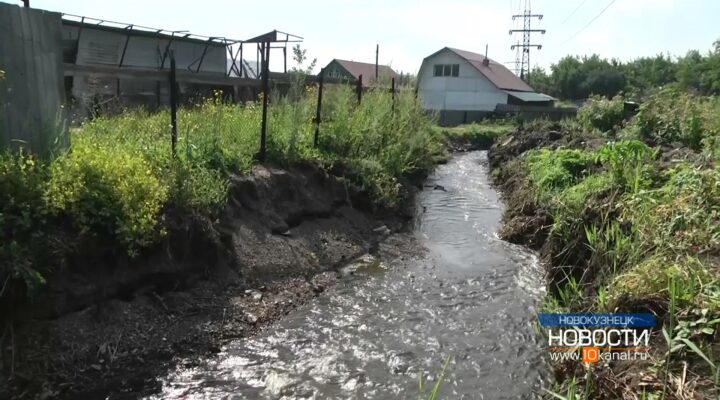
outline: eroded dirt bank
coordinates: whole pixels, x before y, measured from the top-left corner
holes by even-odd
[[[288,170],[257,166],[250,175],[231,178],[228,207],[216,221],[200,221],[181,215],[177,228],[168,233],[165,243],[134,259],[89,244],[82,256],[68,262],[66,268],[48,277],[44,294],[15,315],[16,322],[3,338],[0,398],[134,398],[140,393],[151,393],[159,385],[154,379],[181,357],[188,359],[217,351],[223,342],[253,334],[336,282],[339,267],[368,252],[394,232],[402,231],[411,214],[401,209],[388,218],[372,213],[363,194],[349,189],[341,180],[312,167],[298,167]]]
[[[547,312],[648,312],[654,314],[658,323],[649,335],[648,357],[588,364],[567,360],[551,363],[559,393],[569,393],[579,387],[585,398],[606,399],[657,397],[669,398],[715,398],[718,392],[709,368],[691,352],[683,354],[672,349],[673,365],[661,330],[673,331],[672,320],[688,324],[703,323],[703,319],[681,322],[695,311],[709,313],[689,300],[684,305],[691,311],[673,312],[668,293],[675,276],[666,272],[671,262],[648,263],[661,252],[647,244],[660,243],[647,227],[654,226],[656,231],[673,232],[674,240],[681,238],[685,228],[669,228],[672,218],[681,219],[694,212],[711,209],[710,201],[687,204],[701,204],[697,207],[671,202],[658,195],[682,168],[694,175],[715,167],[715,163],[700,153],[678,143],[664,144],[564,130],[561,123],[519,127],[514,133],[498,140],[488,153],[494,185],[502,192],[506,206],[500,236],[505,240],[537,250],[544,269],[548,293],[543,305]],[[558,172],[576,176],[565,183],[557,183],[564,191],[554,189],[554,198],[542,193],[551,185],[541,179]],[[623,146],[634,146],[636,153],[627,152],[618,158],[627,164],[614,164],[595,156],[616,150]],[[717,276],[716,248],[708,247],[706,272],[707,276]],[[717,334],[713,328],[693,335],[697,342],[717,343]],[[637,175],[635,188],[624,183],[618,171],[630,170],[630,164]],[[691,258],[678,258],[677,269],[693,277]],[[664,210],[679,208],[676,218],[657,206],[641,209],[638,205],[641,200],[665,205]],[[704,191],[686,186],[684,196],[704,198]],[[551,162],[538,162],[539,155],[552,155]],[[604,175],[613,178],[601,184],[592,181]],[[589,157],[578,163],[571,162],[574,155]],[[688,294],[688,299],[703,299],[704,294]],[[594,233],[612,231],[600,240]],[[632,285],[625,285],[632,277],[637,277]],[[647,151],[648,157],[632,156]],[[639,176],[645,179],[642,192]]]

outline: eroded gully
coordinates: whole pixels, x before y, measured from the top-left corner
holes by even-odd
[[[437,168],[418,197],[415,234],[424,251],[404,251],[380,250],[377,258],[368,258],[347,267],[339,285],[280,321],[270,329],[256,336],[227,344],[218,355],[190,366],[181,366],[162,379],[164,389],[153,398],[312,399],[395,399],[418,398],[418,379],[433,380],[440,373],[445,358],[452,357],[438,398],[467,399],[504,399],[535,398],[541,389],[545,369],[540,344],[532,322],[543,281],[535,256],[521,248],[498,239],[496,234],[502,213],[501,200],[489,182],[486,152],[472,152],[455,156],[450,162]]]

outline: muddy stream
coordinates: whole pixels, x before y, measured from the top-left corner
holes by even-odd
[[[228,344],[214,357],[177,368],[163,379],[163,391],[151,398],[312,399],[416,399],[418,395],[418,376],[433,380],[440,373],[445,358],[452,357],[439,399],[504,399],[535,398],[540,390],[545,368],[540,344],[532,322],[538,300],[541,295],[543,279],[535,256],[519,247],[502,241],[496,235],[502,213],[501,200],[489,182],[486,152],[472,152],[455,156],[450,162],[437,168],[418,197],[415,236],[426,250],[394,257],[368,257],[344,269],[344,276],[339,284],[257,336]]]

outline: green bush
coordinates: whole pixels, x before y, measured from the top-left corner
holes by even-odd
[[[595,157],[596,161],[606,166],[612,175],[615,183],[622,186],[629,192],[634,193],[644,187],[649,186],[652,181],[652,176],[654,171],[653,164],[658,153],[642,142],[635,140],[621,140],[614,142],[610,142],[597,149],[595,153]]]
[[[228,182],[219,171],[181,162],[179,162],[174,169],[174,180],[170,187],[169,197],[171,205],[182,211],[189,211],[198,214],[215,214],[225,205],[227,198]]]
[[[720,133],[720,120],[718,102],[717,98],[696,96],[682,91],[668,89],[659,92],[648,99],[640,108],[631,125],[632,130],[642,138],[658,144],[667,144],[678,142],[696,150],[700,149],[704,138],[715,137]]]
[[[579,123],[585,130],[590,131],[597,130],[604,133],[610,133],[614,134],[622,125],[625,117],[624,108],[624,99],[619,96],[609,99],[599,96],[591,96],[578,111],[577,115],[577,119]]]
[[[404,90],[396,94],[394,114],[391,105],[391,96],[386,90],[372,90],[364,94],[361,104],[356,106],[352,90],[347,87],[336,87],[329,91],[329,97],[336,103],[328,109],[328,123],[322,123],[318,156],[327,161],[341,160],[355,169],[361,185],[370,191],[379,205],[389,206],[399,201],[398,179],[418,172],[430,169],[444,154],[444,139],[441,132],[433,129],[432,120],[424,114],[420,104],[412,91]],[[343,107],[337,104],[350,106]]]
[[[141,154],[128,151],[120,147],[108,147],[90,144],[75,144],[70,152],[61,156],[52,163],[50,170],[50,177],[45,195],[49,207],[54,213],[67,215],[81,234],[105,233],[115,237],[133,253],[157,240],[164,231],[159,222],[159,214],[167,199],[168,193],[167,187],[157,177],[152,165],[145,160]]]
[[[592,161],[591,153],[582,150],[570,149],[561,149],[555,150],[542,149],[529,152],[527,158],[530,179],[539,190],[541,195],[553,193],[573,185],[585,174]]]
[[[177,152],[172,156],[167,111],[152,114],[142,110],[130,110],[116,116],[101,116],[72,131],[71,148],[47,164],[24,155],[0,154],[0,234],[0,279],[9,277],[25,279],[28,285],[41,282],[43,278],[34,269],[41,264],[38,256],[57,233],[71,229],[82,237],[98,236],[115,243],[132,255],[157,242],[168,229],[168,216],[191,214],[215,218],[227,203],[228,175],[249,172],[259,147],[260,107],[254,103],[243,105],[225,104],[217,96],[195,107],[179,109]],[[314,87],[296,90],[293,98],[277,98],[270,107],[267,141],[268,161],[282,165],[311,162],[324,166],[340,163],[350,168],[347,175],[370,194],[376,206],[395,207],[401,197],[400,182],[404,177],[430,169],[444,153],[443,135],[432,129],[433,120],[425,115],[411,90],[401,90],[396,94],[394,112],[390,93],[385,90],[368,91],[359,106],[351,87],[328,87],[319,146],[315,148],[313,119],[316,94]]]
[[[671,252],[681,255],[685,254],[694,255],[711,252],[720,247],[720,169],[704,170],[685,165],[669,172],[667,183],[657,190],[637,196],[632,205],[631,217],[640,228],[643,242],[651,246],[659,246],[666,252]]]
[[[47,221],[47,209],[43,200],[43,194],[46,181],[47,171],[43,164],[31,156],[22,153],[14,154],[3,152],[0,156],[0,298],[3,294],[2,291],[8,278],[22,279],[30,289],[43,282],[42,270],[38,272],[36,262],[44,249],[43,242],[45,237]]]

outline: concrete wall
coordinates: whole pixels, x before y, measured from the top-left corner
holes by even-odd
[[[509,96],[495,87],[489,80],[466,61],[451,51],[445,50],[423,61],[418,79],[418,93],[422,100],[423,106],[426,110],[471,111],[482,111],[489,112],[494,111],[498,103],[506,104]],[[459,77],[433,77],[434,64],[459,64]]]
[[[0,2],[0,70],[5,71],[5,77],[0,83],[0,147],[24,148],[41,155],[48,155],[59,148],[67,145],[67,123],[62,106],[64,102],[64,85],[61,37],[61,14],[40,10],[25,8]]]

